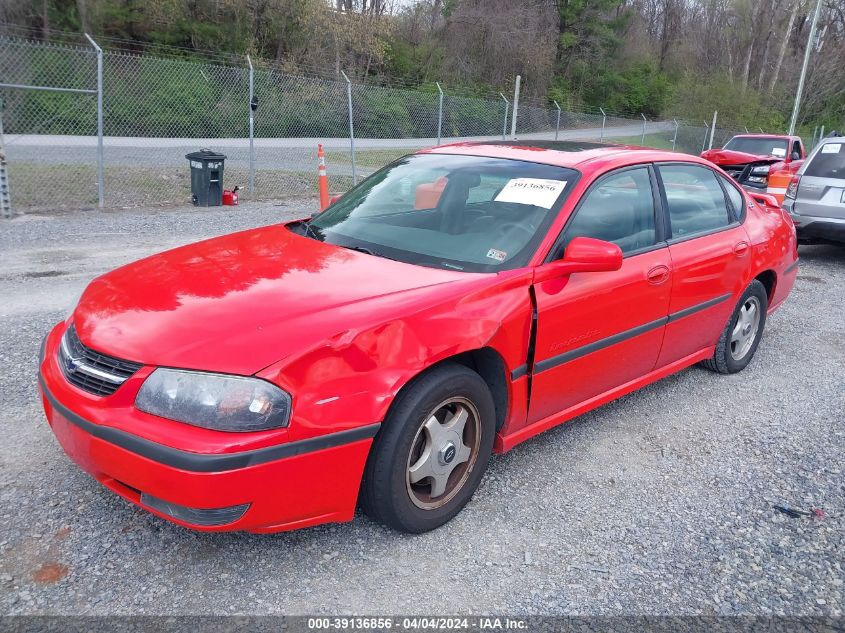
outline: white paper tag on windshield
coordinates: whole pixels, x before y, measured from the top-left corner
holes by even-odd
[[[822,146],[821,153],[839,153],[843,144],[837,144],[829,143],[831,144],[826,144]]]
[[[771,154],[777,157],[785,157],[786,155],[786,150],[782,148],[773,148]]]
[[[492,248],[488,250],[488,251],[486,256],[497,261],[502,262],[507,258],[507,253],[503,251],[496,249]]]
[[[494,200],[498,202],[506,202],[537,206],[550,209],[567,184],[567,181],[530,178],[517,178],[509,181],[501,190]]]

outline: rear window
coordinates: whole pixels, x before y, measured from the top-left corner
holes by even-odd
[[[809,163],[805,171],[806,176],[829,178],[845,179],[845,138],[842,143],[827,143],[822,146],[819,151],[812,159]]]

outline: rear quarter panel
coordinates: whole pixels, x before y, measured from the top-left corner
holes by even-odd
[[[769,306],[770,312],[777,308],[786,298],[794,285],[795,275],[794,269],[788,273],[789,268],[798,260],[796,233],[791,220],[783,209],[770,207],[749,199],[747,206],[747,217],[745,225],[752,247],[751,277],[755,277],[768,270],[775,272],[775,283]]]

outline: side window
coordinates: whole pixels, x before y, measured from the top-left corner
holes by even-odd
[[[800,141],[796,140],[793,145],[793,159],[800,159],[803,155],[803,151],[802,146]]]
[[[654,210],[651,183],[648,168],[644,167],[624,171],[606,177],[588,191],[577,210],[564,235],[564,248],[575,237],[589,237],[608,241],[619,245],[624,254],[654,245],[656,241]]]
[[[677,238],[718,229],[729,225],[731,221],[724,192],[716,179],[715,173],[706,167],[691,164],[658,166],[664,186],[667,202],[672,237]]]
[[[744,198],[741,192],[737,188],[729,179],[719,175],[718,177],[722,182],[724,188],[732,205],[735,218],[741,221],[745,215],[745,208]]]

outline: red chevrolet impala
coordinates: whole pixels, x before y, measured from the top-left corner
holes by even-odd
[[[107,488],[158,515],[194,529],[270,532],[351,519],[357,502],[374,518],[403,531],[422,532],[442,525],[459,512],[478,487],[492,451],[503,452],[540,432],[697,362],[723,374],[741,371],[753,358],[768,315],[788,297],[797,273],[796,235],[789,217],[764,196],[748,195],[714,165],[696,157],[660,151],[582,143],[513,142],[443,146],[403,158],[372,175],[312,219],[254,229],[185,246],[127,265],[92,281],[71,316],[47,334],[40,362],[40,385],[48,421],[66,453]]]

